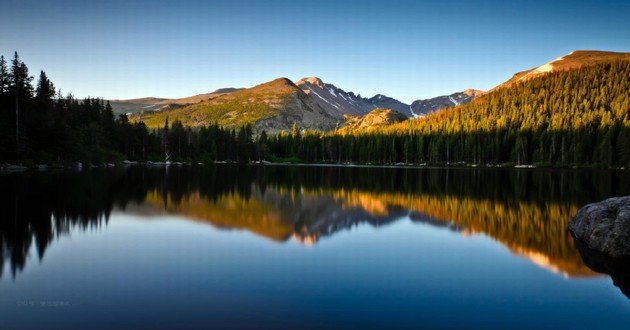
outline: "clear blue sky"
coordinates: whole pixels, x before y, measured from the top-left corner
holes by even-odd
[[[208,92],[223,87],[248,87],[279,77],[295,80],[308,76],[316,76],[341,88],[366,96],[382,93],[407,102],[471,88],[486,90],[510,78],[513,73],[540,65],[579,48],[630,52],[630,1],[395,1],[322,1],[308,0],[276,1],[39,1],[22,0],[5,2],[0,7],[0,54],[10,58],[16,49],[35,77],[43,69],[58,87],[79,97],[131,98],[148,96],[179,97]]]

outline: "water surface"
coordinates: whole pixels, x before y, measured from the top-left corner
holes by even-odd
[[[1,226],[0,328],[164,328],[253,327],[308,328],[353,327],[383,328],[400,327],[505,327],[622,328],[630,326],[630,301],[622,291],[628,278],[625,266],[603,261],[575,243],[566,228],[567,221],[584,204],[613,196],[630,194],[630,175],[623,171],[567,170],[443,169],[259,166],[245,167],[222,166],[183,168],[134,168],[69,172],[33,172],[0,176],[2,217]]]

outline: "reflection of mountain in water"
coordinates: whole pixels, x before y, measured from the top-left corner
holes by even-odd
[[[205,200],[198,194],[187,195],[174,204],[169,198],[165,204],[155,191],[147,194],[145,205],[151,205],[168,213],[210,223],[215,226],[226,229],[244,229],[278,241],[283,241],[292,238],[310,246],[320,239],[364,223],[374,226],[382,226],[408,215],[411,220],[451,229],[465,235],[483,233],[497,240],[514,252],[551,271],[568,276],[592,276],[593,272],[583,264],[572,242],[564,224],[577,210],[577,206],[552,204],[540,205],[522,202],[510,205],[495,201],[449,196],[437,197],[427,194],[372,193],[353,190],[302,189],[298,190],[267,188],[264,193],[253,184],[249,198],[244,198],[236,194],[223,195],[214,201]]]
[[[153,169],[138,167],[122,170],[97,170],[80,173],[61,172],[20,174],[0,176],[0,183],[3,188],[0,203],[3,213],[0,229],[0,252],[3,260],[8,260],[13,274],[24,267],[31,244],[35,243],[40,259],[54,239],[74,228],[96,227],[105,224],[112,210],[148,214],[171,213],[227,229],[244,229],[277,241],[293,238],[312,245],[322,238],[363,223],[381,226],[407,216],[412,220],[446,227],[463,235],[483,233],[502,243],[512,251],[556,272],[572,276],[593,274],[583,263],[566,229],[565,223],[581,204],[628,191],[628,178],[619,172],[462,170],[270,166],[242,168],[230,167]]]
[[[348,207],[340,200],[328,194],[313,195],[284,189],[267,189],[263,193],[253,185],[248,199],[236,194],[229,194],[219,197],[213,201],[206,200],[196,192],[173,203],[169,197],[166,202],[154,191],[148,193],[143,206],[128,208],[128,211],[155,214],[157,209],[162,209],[166,213],[186,217],[190,219],[211,223],[215,227],[226,229],[240,229],[247,230],[277,241],[284,241],[293,238],[306,244],[313,244],[321,237],[331,235],[339,231],[350,228],[364,222],[377,227],[392,222],[409,213],[407,210],[390,207],[382,214],[374,214],[360,207]],[[153,205],[153,211],[147,211],[147,205]]]

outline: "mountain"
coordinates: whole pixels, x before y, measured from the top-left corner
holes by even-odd
[[[144,111],[167,110],[181,107],[186,105],[208,100],[222,95],[231,93],[243,89],[241,88],[222,88],[210,93],[201,94],[183,98],[174,99],[150,97],[124,100],[109,100],[115,114],[131,114]]]
[[[327,84],[317,77],[310,77],[298,80],[295,84],[305,93],[312,96],[315,102],[333,117],[342,118],[346,115],[362,116],[378,107],[369,101],[369,100],[356,95],[352,92],[347,92],[331,84]]]
[[[110,101],[115,112],[133,114],[132,119],[144,121],[149,127],[159,127],[163,125],[167,116],[172,119],[177,118],[186,125],[195,126],[207,125],[216,122],[223,126],[237,127],[250,122],[256,131],[265,130],[269,133],[275,133],[281,130],[291,130],[294,122],[302,128],[322,130],[331,130],[348,119],[347,127],[365,127],[369,122],[376,123],[386,122],[391,119],[395,122],[411,117],[421,116],[441,109],[467,103],[484,92],[470,89],[466,91],[430,99],[414,101],[411,106],[380,93],[370,98],[364,98],[352,92],[347,92],[316,77],[307,77],[293,83],[286,78],[282,78],[247,89],[220,89],[214,92],[180,99],[150,98]],[[365,118],[360,118],[377,109],[391,109],[395,111],[381,118],[373,114]],[[382,110],[377,114],[385,114]]]
[[[414,117],[417,116],[423,116],[441,109],[453,107],[459,105],[470,103],[475,98],[483,94],[483,91],[472,89],[467,89],[466,91],[454,93],[449,95],[440,96],[429,99],[413,101],[410,107]]]
[[[347,125],[341,129],[349,131],[358,130],[368,130],[371,128],[375,128],[382,125],[397,123],[408,119],[408,117],[401,113],[394,110],[379,108],[372,111],[365,115],[360,117],[350,116],[347,117]]]
[[[366,114],[375,109],[382,108],[394,110],[408,117],[412,117],[421,116],[437,110],[467,103],[484,92],[471,89],[462,92],[454,93],[450,95],[442,96],[425,100],[418,100],[413,102],[411,106],[395,99],[382,94],[378,94],[370,98],[364,98],[351,92],[347,92],[339,88],[332,84],[325,83],[320,79],[316,77],[309,77],[298,80],[296,84],[306,93],[314,96],[316,102],[330,114],[335,117],[341,117],[345,115],[361,116]]]
[[[144,121],[150,127],[159,127],[163,125],[167,117],[171,120],[178,119],[185,125],[196,127],[211,124],[216,122],[220,125],[228,127],[237,127],[249,123],[258,132],[265,130],[269,133],[275,133],[281,130],[290,130],[295,122],[302,128],[322,130],[330,130],[334,128],[339,120],[332,116],[315,102],[312,97],[286,78],[280,78],[275,80],[249,88],[236,91],[180,108],[171,110],[147,112],[133,116],[132,119]]]
[[[516,73],[511,79],[497,86],[490,91],[492,91],[500,88],[509,87],[519,82],[524,81],[552,72],[574,69],[587,65],[594,65],[602,63],[608,63],[616,61],[630,60],[630,53],[623,53],[602,51],[586,50],[577,50],[558,58],[552,61],[537,67],[524,71]]]

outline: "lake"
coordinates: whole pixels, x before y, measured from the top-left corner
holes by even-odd
[[[574,242],[566,226],[571,217],[582,205],[614,196],[630,195],[630,171],[555,169],[455,169],[310,166],[217,166],[95,169],[76,172],[63,170],[0,175],[2,217],[0,224],[0,329],[63,328],[99,329],[178,328],[474,328],[496,327],[523,328],[630,328],[630,272],[627,264],[601,256]]]

